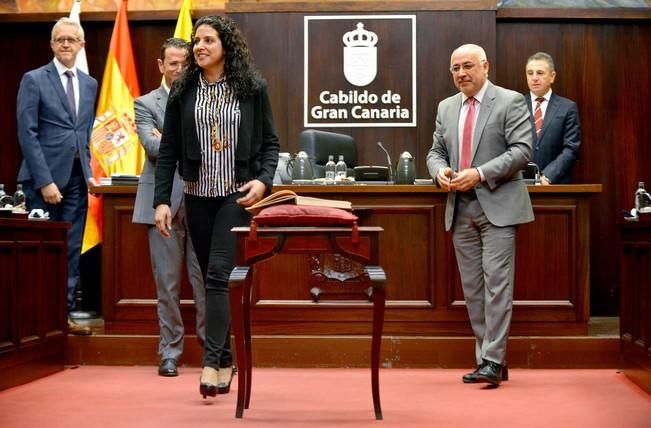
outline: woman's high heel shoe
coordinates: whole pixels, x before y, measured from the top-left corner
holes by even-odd
[[[228,366],[230,367],[220,368],[218,372],[218,381],[217,386],[219,394],[225,394],[229,392],[233,376],[234,376],[234,370],[233,366]]]
[[[206,396],[215,397],[218,391],[218,383],[219,374],[218,370],[211,367],[204,367],[200,379],[200,393],[205,400]]]

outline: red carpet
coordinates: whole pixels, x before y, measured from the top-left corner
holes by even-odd
[[[234,418],[235,400],[234,387],[229,395],[203,400],[197,391],[200,369],[181,367],[178,378],[157,377],[155,367],[80,366],[0,393],[0,428],[54,427],[59,428],[133,427],[144,428],[189,428],[246,426],[259,427],[454,427],[498,427],[651,428],[651,397],[615,370],[510,370],[511,380],[494,390],[486,390],[477,385],[461,384],[463,370],[433,369],[384,369],[379,372],[384,421],[375,421],[372,406],[369,369],[280,369],[254,368],[251,406],[240,421]]]

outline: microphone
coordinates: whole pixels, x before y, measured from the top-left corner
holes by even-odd
[[[377,146],[381,148],[384,153],[386,154],[388,167],[388,176],[387,180],[389,183],[393,183],[392,164],[391,159],[389,154],[387,150],[383,145],[381,141],[377,141]]]

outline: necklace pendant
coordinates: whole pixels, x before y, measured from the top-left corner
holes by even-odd
[[[217,128],[214,124],[211,127],[211,138],[212,142],[211,145],[214,151],[219,152],[223,149],[223,145],[218,135]]]
[[[222,150],[223,146],[222,142],[220,140],[217,136],[214,136],[213,139],[212,143],[212,147],[214,151],[219,152]]]

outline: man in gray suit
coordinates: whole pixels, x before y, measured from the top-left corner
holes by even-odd
[[[533,160],[541,170],[541,185],[571,183],[572,169],[579,157],[579,152],[581,141],[581,128],[578,110],[576,103],[553,92],[551,88],[556,76],[553,58],[545,52],[537,52],[529,58],[526,65],[526,71],[527,83],[530,90],[530,100],[528,107],[531,113],[531,119],[534,124],[534,151]]]
[[[505,356],[511,319],[515,257],[516,224],[534,221],[533,211],[521,170],[525,167],[532,152],[532,127],[525,99],[522,94],[496,86],[488,80],[489,65],[484,51],[480,46],[469,44],[458,47],[452,54],[450,66],[454,84],[461,92],[439,103],[432,146],[427,157],[427,165],[430,173],[440,187],[448,191],[445,220],[446,230],[452,229],[452,236],[469,318],[476,340],[476,370],[463,376],[464,383],[484,382],[496,386],[508,378]]]
[[[167,101],[170,88],[174,81],[181,76],[185,69],[187,57],[190,53],[190,45],[181,38],[168,38],[162,46],[160,58],[157,62],[164,79],[161,87],[134,100],[135,120],[140,141],[146,152],[147,158],[139,181],[132,222],[148,224],[148,238],[152,270],[157,289],[160,334],[159,349],[160,363],[158,373],[162,376],[177,376],[177,362],[183,351],[184,329],[179,300],[184,258],[190,283],[192,286],[196,311],[196,329],[200,344],[204,342],[205,293],[202,275],[189,235],[187,225],[183,200],[183,183],[177,171],[173,187],[171,209],[173,218],[169,238],[163,237],[155,227],[153,203],[155,167],[159,149]]]

